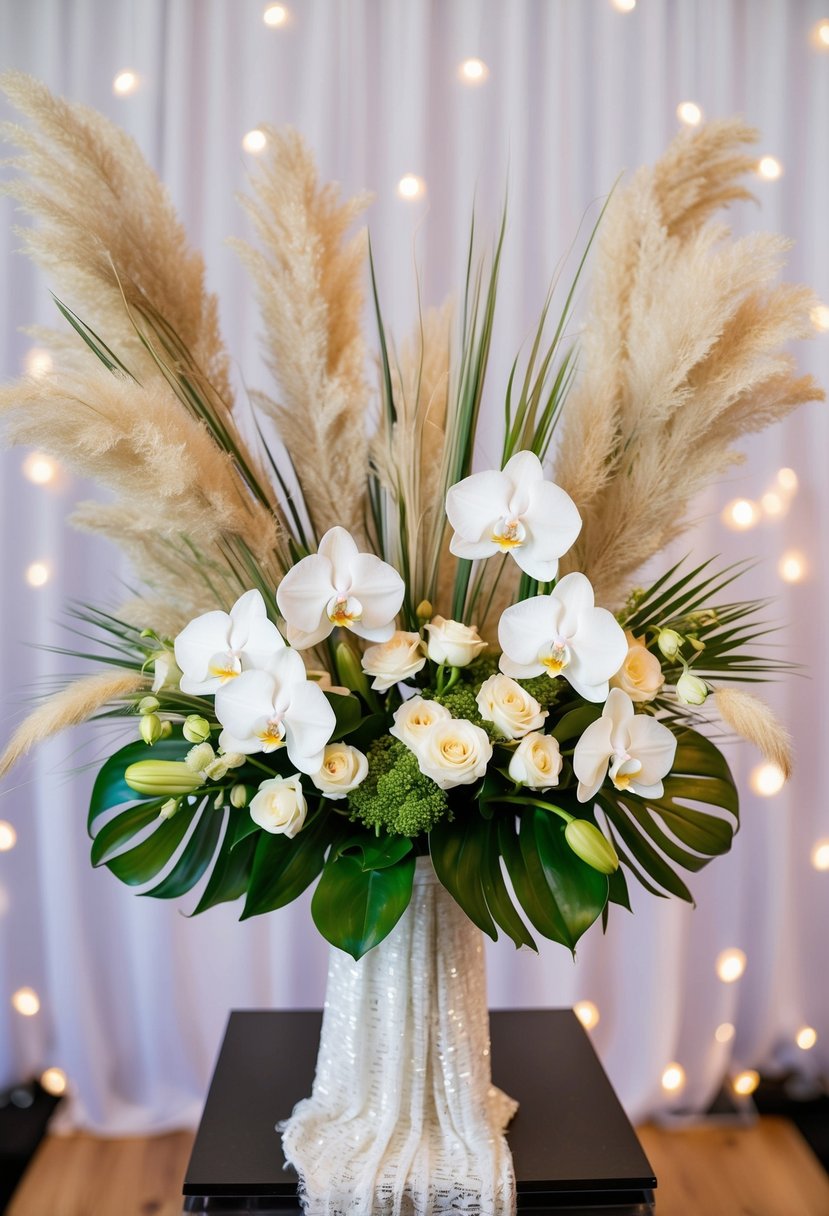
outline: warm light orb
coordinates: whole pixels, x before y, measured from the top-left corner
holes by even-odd
[[[771,155],[765,155],[758,160],[756,172],[759,176],[765,180],[770,181],[777,181],[782,175],[783,171],[783,167],[779,159]]]
[[[797,491],[799,483],[798,477],[795,471],[787,466],[779,470],[777,474],[777,483],[785,493],[792,495]]]
[[[806,1051],[814,1047],[817,1041],[817,1032],[812,1026],[803,1026],[798,1031],[795,1037],[795,1041],[799,1049]]]
[[[725,983],[732,983],[740,979],[745,970],[747,960],[744,952],[738,948],[729,948],[719,954],[716,961],[716,972],[719,979]]]
[[[52,357],[48,350],[40,347],[31,347],[24,357],[24,369],[26,373],[36,379],[43,378],[53,370],[53,362]]]
[[[667,1066],[663,1072],[661,1080],[662,1087],[666,1092],[677,1093],[684,1088],[686,1081],[686,1075],[684,1070],[680,1064],[673,1062]]]
[[[735,1076],[732,1083],[735,1093],[742,1096],[747,1096],[756,1091],[760,1081],[760,1077],[758,1072],[754,1070],[743,1070]]]
[[[786,782],[785,774],[779,766],[772,762],[766,762],[755,767],[752,771],[749,779],[752,790],[757,794],[764,797],[770,797],[780,792]]]
[[[40,1008],[40,1001],[36,992],[31,987],[23,987],[14,992],[11,998],[11,1002],[15,1010],[23,1016],[33,1016],[37,1014]]]
[[[137,73],[129,68],[121,71],[114,77],[112,85],[113,92],[119,96],[126,96],[132,94],[137,90],[139,83],[139,77]]]
[[[814,869],[821,871],[829,871],[829,840],[824,839],[815,843],[811,852],[811,863]]]
[[[12,850],[17,842],[17,834],[15,829],[12,824],[4,820],[0,820],[0,852],[4,852]]]
[[[797,583],[803,580],[806,574],[807,566],[804,556],[796,551],[792,550],[785,553],[781,558],[778,564],[778,572],[783,581],[790,583]]]
[[[49,1067],[40,1075],[40,1085],[46,1092],[54,1096],[59,1096],[65,1093],[68,1084],[66,1073],[61,1069],[57,1067]]]
[[[763,512],[768,516],[774,518],[781,516],[785,513],[786,503],[779,493],[775,491],[768,491],[762,495],[760,502]]]
[[[610,0],[613,6],[618,12],[628,13],[634,10],[636,4],[636,0]]]
[[[57,472],[57,464],[48,456],[39,452],[32,452],[23,460],[22,469],[25,476],[33,483],[39,485],[44,485],[54,480]]]
[[[701,123],[703,116],[702,110],[699,105],[692,101],[686,101],[680,103],[677,107],[676,112],[677,116],[682,123],[689,126],[696,126]]]
[[[256,128],[249,131],[243,136],[242,143],[243,149],[247,152],[253,154],[257,154],[263,151],[267,143],[266,133]]]
[[[818,49],[825,51],[829,50],[829,19],[822,19],[813,27],[812,34],[812,43]]]
[[[37,588],[44,586],[49,581],[50,575],[50,568],[45,562],[39,561],[30,564],[27,568],[25,574],[26,582],[31,586]]]
[[[829,307],[825,304],[817,304],[810,311],[810,318],[815,329],[822,332],[829,331]]]
[[[486,64],[479,58],[473,57],[465,60],[461,63],[458,69],[458,74],[463,83],[476,85],[482,83],[486,80],[489,74],[489,70]]]
[[[573,1010],[579,1020],[585,1028],[589,1030],[595,1027],[601,1018],[596,1004],[589,1000],[581,1000],[574,1005]]]
[[[400,197],[407,200],[413,200],[422,196],[425,192],[426,187],[423,179],[413,174],[406,174],[398,181],[397,192]]]
[[[266,25],[272,28],[277,28],[286,25],[289,18],[289,10],[283,4],[270,4],[265,9],[263,13],[263,20]]]
[[[736,530],[746,530],[754,526],[759,518],[759,512],[757,504],[747,499],[736,499],[725,506],[722,515],[723,522],[729,527]]]
[[[729,1022],[723,1022],[716,1028],[714,1037],[718,1043],[723,1044],[730,1042],[733,1038],[735,1034],[735,1028],[733,1024]]]

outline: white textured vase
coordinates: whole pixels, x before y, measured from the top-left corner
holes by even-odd
[[[450,1211],[485,1216],[510,1216],[515,1210],[515,1185],[511,1157],[503,1132],[518,1105],[491,1083],[488,1016],[482,935],[437,880],[429,859],[418,859],[411,904],[389,937],[357,963],[337,948],[331,951],[319,1052],[311,1097],[298,1103],[283,1129],[284,1156],[297,1171],[307,1216],[423,1216]]]

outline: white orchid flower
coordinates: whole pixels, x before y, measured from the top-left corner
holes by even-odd
[[[546,673],[552,677],[563,675],[576,691],[588,701],[601,702],[607,698],[610,678],[618,671],[625,659],[628,647],[624,631],[609,611],[595,606],[592,585],[582,573],[574,572],[563,577],[550,595],[533,597],[507,608],[501,616],[498,632],[502,652],[500,670],[515,679],[527,679]]]
[[[271,659],[285,648],[285,643],[276,626],[268,619],[265,603],[260,592],[254,589],[247,592],[238,599],[229,612],[212,611],[195,618],[179,633],[174,644],[175,660],[182,673],[180,687],[185,693],[200,695],[213,693],[246,670],[265,668]]]
[[[329,635],[336,626],[348,628],[358,636],[374,642],[387,642],[394,634],[394,621],[403,601],[404,583],[397,571],[373,554],[360,553],[354,540],[346,529],[338,526],[329,530],[321,539],[318,552],[302,559],[283,578],[277,590],[277,604],[288,625],[288,641],[299,650],[311,647]]]
[[[614,688],[610,692],[600,718],[586,729],[576,745],[573,758],[573,769],[579,781],[577,793],[578,801],[585,802],[593,798],[608,774],[615,788],[653,799],[661,798],[664,792],[662,779],[668,774],[674,761],[677,743],[675,735],[663,724],[647,714],[635,714],[632,699],[620,689]]]
[[[310,775],[318,772],[323,762],[325,746],[333,732],[336,720],[334,712],[321,689],[307,678],[303,661],[296,651],[285,647],[270,663],[268,670],[247,670],[217,690],[215,700],[216,715],[223,727],[218,743],[225,752],[248,754],[274,751],[285,745],[292,764],[301,772]]]
[[[502,471],[492,470],[473,474],[450,488],[446,500],[447,517],[455,531],[450,544],[451,553],[463,558],[482,559],[501,552],[510,554],[522,570],[538,581],[549,581],[557,576],[558,560],[574,543],[581,528],[581,518],[573,501],[563,489],[544,478],[541,462],[531,451],[521,451],[512,456]]]

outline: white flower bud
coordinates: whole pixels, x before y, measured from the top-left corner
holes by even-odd
[[[139,726],[139,731],[144,742],[150,746],[154,745],[162,735],[162,723],[159,717],[153,712],[142,715]]]
[[[209,743],[201,743],[191,748],[185,758],[184,762],[189,770],[195,773],[203,773],[213,761],[216,756],[212,747]]]
[[[680,677],[676,685],[676,694],[679,701],[690,706],[698,706],[704,703],[708,695],[708,687],[704,680],[694,675],[686,669]]]
[[[682,636],[673,629],[664,628],[660,630],[657,639],[657,644],[659,649],[665,658],[672,659],[676,658],[683,644],[684,640]]]
[[[199,744],[210,739],[211,731],[210,723],[203,717],[199,715],[189,715],[185,720],[183,727],[183,733],[184,737],[187,741],[195,744]]]

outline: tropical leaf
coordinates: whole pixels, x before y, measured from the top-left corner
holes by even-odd
[[[380,869],[364,869],[357,857],[345,855],[330,858],[314,893],[311,908],[315,924],[324,937],[332,944],[358,959],[380,942],[392,931],[410,902],[415,868],[415,857],[410,854],[391,865]]]
[[[88,829],[91,836],[93,826],[100,816],[119,806],[140,801],[135,792],[125,781],[124,776],[127,767],[136,762],[149,759],[164,760],[182,760],[191,747],[184,739],[169,738],[159,741],[151,747],[139,740],[124,747],[108,758],[98,773],[91,796],[88,817]]]
[[[320,810],[295,838],[264,832],[258,837],[246,902],[240,919],[244,920],[283,907],[299,896],[318,876],[323,869],[326,851],[337,833],[335,817]]]
[[[240,898],[247,890],[257,843],[255,832],[259,831],[246,810],[232,810],[228,812],[226,829],[209,878],[199,901],[190,916],[197,915],[223,902],[232,902]],[[253,831],[247,829],[252,823]]]

